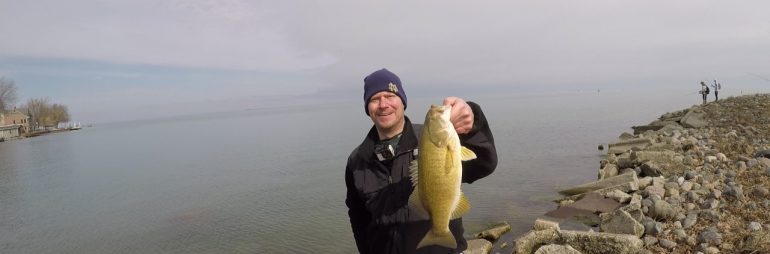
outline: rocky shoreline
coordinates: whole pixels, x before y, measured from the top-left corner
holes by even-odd
[[[476,239],[469,241],[469,248],[465,253],[489,253],[494,245],[497,253],[770,253],[770,153],[770,93],[728,98],[665,114],[648,125],[632,127],[634,134],[624,133],[614,142],[609,144],[607,157],[599,163],[597,181],[565,189],[559,192],[565,196],[557,201],[558,207],[533,223],[533,229],[513,240],[497,240],[511,228],[506,224],[478,234]],[[566,224],[571,230],[562,229]]]

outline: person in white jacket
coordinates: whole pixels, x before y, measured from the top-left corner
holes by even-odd
[[[715,93],[715,101],[718,101],[718,91],[721,90],[721,84],[717,82],[717,81],[715,78],[714,83],[712,86]]]

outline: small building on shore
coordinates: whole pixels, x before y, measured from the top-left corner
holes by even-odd
[[[29,127],[29,123],[30,117],[23,113],[15,109],[4,113],[0,113],[0,138],[5,140],[22,136],[30,131]]]
[[[7,125],[5,126],[0,126],[0,141],[3,141],[11,139],[19,138],[22,134],[22,126],[20,125]]]

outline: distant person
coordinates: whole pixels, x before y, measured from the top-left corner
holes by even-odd
[[[700,93],[702,94],[703,104],[706,104],[707,102],[707,97],[710,92],[708,87],[703,80],[699,83],[701,84],[701,88]]]
[[[450,221],[449,228],[456,240],[457,245],[456,249],[435,245],[416,249],[417,245],[430,229],[432,223],[428,220],[416,221],[409,216],[408,199],[414,189],[408,169],[411,162],[419,156],[418,137],[423,124],[414,124],[404,114],[407,104],[407,98],[399,77],[385,68],[372,73],[364,78],[364,112],[371,118],[373,125],[361,144],[354,149],[347,160],[345,179],[347,190],[346,204],[353,233],[359,253],[460,253],[467,248],[467,242],[463,237],[464,231],[461,218]],[[450,120],[459,135],[461,145],[470,149],[477,155],[476,159],[462,162],[462,182],[471,183],[492,173],[497,165],[497,155],[492,134],[486,119],[479,105],[456,97],[446,97],[442,104],[452,106]]]
[[[718,92],[721,88],[721,84],[717,82],[716,78],[714,81],[714,84],[711,86],[714,88],[715,96],[715,101],[718,101]]]

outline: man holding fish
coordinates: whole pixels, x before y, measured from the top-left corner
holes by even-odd
[[[492,134],[479,105],[454,97],[447,97],[441,106],[433,105],[428,111],[424,124],[413,124],[404,114],[407,104],[407,98],[399,77],[386,69],[380,69],[364,78],[364,109],[374,124],[362,143],[356,147],[348,158],[345,175],[347,190],[346,203],[354,237],[360,253],[460,253],[468,247],[463,235],[462,215],[468,212],[470,205],[460,190],[461,182],[471,183],[492,173],[497,165],[497,156]]]

